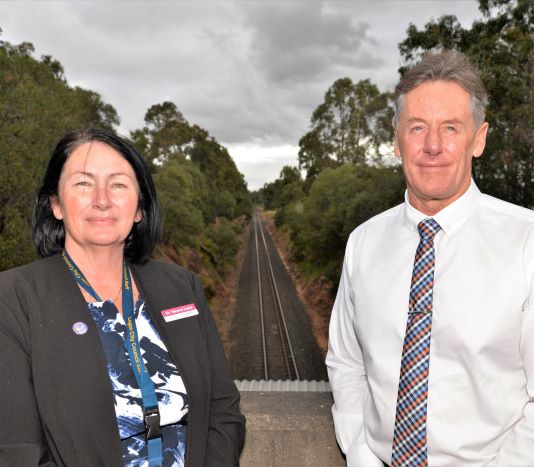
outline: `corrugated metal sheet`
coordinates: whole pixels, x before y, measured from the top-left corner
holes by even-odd
[[[234,381],[239,391],[262,391],[260,392],[275,391],[281,392],[288,391],[311,392],[330,392],[331,389],[328,381],[313,381],[272,380],[243,380],[239,381]]]

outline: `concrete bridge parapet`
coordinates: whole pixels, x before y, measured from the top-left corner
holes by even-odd
[[[241,409],[247,419],[247,432],[245,445],[241,458],[241,467],[334,467],[346,465],[342,453],[337,446],[331,414],[332,396],[327,382],[250,381],[238,381],[236,383],[241,392]]]

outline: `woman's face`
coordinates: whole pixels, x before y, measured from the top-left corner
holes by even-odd
[[[73,151],[63,166],[58,187],[58,197],[50,200],[54,216],[64,222],[66,233],[65,244],[67,248],[76,246],[84,248],[99,246],[118,247],[123,248],[125,241],[131,230],[133,223],[141,220],[141,212],[138,206],[139,194],[139,186],[133,168],[122,155],[106,144],[96,141],[82,144]]]

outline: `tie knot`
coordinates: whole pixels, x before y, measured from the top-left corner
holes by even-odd
[[[441,228],[439,224],[432,218],[428,218],[418,223],[418,229],[421,240],[425,242],[433,240],[435,235]]]

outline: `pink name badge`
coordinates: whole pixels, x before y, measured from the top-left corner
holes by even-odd
[[[162,310],[161,313],[163,317],[166,322],[170,322],[189,317],[193,316],[198,315],[198,311],[195,304],[188,304],[169,309]]]

